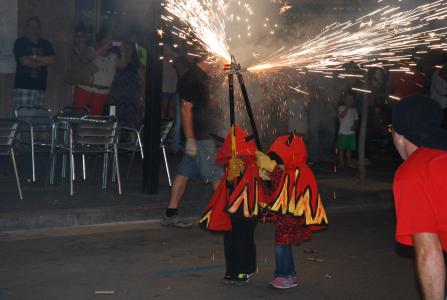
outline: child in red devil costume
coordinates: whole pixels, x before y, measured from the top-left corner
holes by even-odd
[[[258,202],[263,200],[259,168],[256,161],[256,146],[252,138],[240,127],[235,126],[234,140],[229,133],[217,155],[216,164],[226,166],[225,173],[204,214],[198,223],[207,230],[224,232],[224,245],[226,264],[226,270],[224,282],[240,284],[248,283],[249,278],[256,270],[256,248],[254,238],[254,232],[257,222],[256,218],[258,214]],[[231,176],[231,166],[235,159],[239,161],[237,166],[241,167],[236,176]]]
[[[317,184],[313,173],[307,164],[307,151],[303,141],[300,137],[293,133],[288,136],[281,136],[272,144],[267,155],[261,152],[256,153],[257,161],[261,171],[259,176],[266,180],[270,181],[270,187],[264,190],[267,196],[259,203],[267,211],[274,214],[276,222],[275,239],[275,259],[276,265],[275,278],[271,283],[272,287],[285,289],[297,286],[297,281],[293,258],[292,245],[301,243],[310,239],[312,231],[322,229],[327,225],[328,220],[317,188]]]

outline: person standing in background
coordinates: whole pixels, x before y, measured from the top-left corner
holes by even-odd
[[[352,152],[357,149],[356,131],[358,124],[359,118],[357,109],[353,107],[354,103],[354,95],[352,91],[348,91],[345,95],[343,100],[344,104],[339,107],[338,112],[339,126],[339,130],[337,139],[336,144],[337,149],[339,158],[339,167],[343,168],[347,166],[352,168],[356,168],[352,161]],[[346,166],[345,164],[345,153],[346,155]]]
[[[443,128],[447,129],[447,66],[443,65],[442,68],[433,73],[431,85],[431,97],[440,104],[443,111]]]
[[[123,66],[117,70],[111,89],[109,104],[116,106],[116,113],[120,126],[128,127],[140,130],[143,122],[144,92],[145,94],[144,83],[144,67],[141,63],[137,55],[135,45],[131,42],[124,42],[124,46],[121,49],[120,55],[124,62]]]
[[[416,95],[424,95],[426,90],[425,82],[426,82],[425,74],[421,73],[420,65],[414,70],[414,74],[405,72],[389,72],[387,87],[387,94],[398,98],[402,99],[409,96]]]
[[[93,62],[95,56],[94,49],[86,45],[86,34],[85,30],[82,26],[78,25],[75,29],[74,35],[73,46],[70,53],[71,60],[69,65],[65,73],[64,77],[64,81],[68,84],[72,85],[74,89],[73,92],[75,91],[77,86],[82,85],[91,85],[93,81],[93,74],[99,70]]]
[[[14,97],[13,99],[15,108],[22,106],[45,106],[45,93],[47,86],[48,66],[56,63],[56,58],[54,50],[50,42],[41,38],[42,25],[38,17],[31,17],[26,22],[26,31],[24,36],[16,40],[14,46],[14,53],[17,63],[14,88]]]
[[[163,95],[161,109],[161,116],[163,120],[169,119],[173,119],[175,115],[174,111],[175,107],[177,94],[176,95],[177,83],[177,75],[173,65],[174,58],[175,54],[169,45],[165,45],[163,49],[163,58],[164,56],[163,65],[163,78],[162,91]]]
[[[140,62],[144,67],[144,70],[146,70],[148,53],[146,47],[145,49],[142,45],[142,41],[140,32],[136,29],[135,28],[130,30],[129,35],[129,39],[135,46],[136,51],[138,58]]]
[[[102,30],[97,34],[95,50],[91,59],[98,70],[93,75],[92,83],[88,85],[86,84],[80,85],[75,88],[73,105],[78,106],[85,106],[90,108],[91,115],[102,115],[104,107],[108,100],[110,93],[110,91],[117,67],[122,67],[126,64],[123,57],[119,57],[110,51],[113,45],[112,38],[108,32]]]
[[[79,25],[75,27],[74,37],[73,44],[73,51],[71,54],[74,56],[79,56],[88,49],[88,47],[86,43],[86,32],[84,28],[80,25]]]
[[[171,47],[165,44],[163,54],[164,58],[163,65],[163,78],[162,91],[161,116],[162,119],[174,119],[175,122],[172,134],[170,152],[174,154],[179,152],[181,147],[181,122],[180,103],[180,99],[177,93],[177,84],[178,80],[176,72],[173,65],[173,62],[175,58],[175,53]]]

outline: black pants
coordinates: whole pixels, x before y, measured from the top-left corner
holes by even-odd
[[[232,230],[224,233],[224,245],[226,264],[226,270],[227,274],[234,275],[241,273],[248,274],[256,272],[256,247],[254,239],[254,232],[257,221],[248,219],[238,218],[232,218]]]

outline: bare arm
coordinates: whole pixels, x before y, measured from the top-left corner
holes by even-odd
[[[19,60],[22,65],[35,68],[36,67],[45,66],[50,65],[56,63],[56,56],[52,55],[54,56],[24,56],[19,59]]]
[[[193,104],[183,99],[182,98],[181,105],[182,126],[186,138],[193,138],[195,137],[193,127],[193,112],[192,114]]]
[[[20,57],[19,60],[22,65],[30,67],[38,67],[39,65],[37,61],[33,59],[33,56],[22,56],[24,57]]]
[[[438,235],[433,233],[418,233],[413,235],[413,239],[416,253],[416,263],[417,271],[422,290],[423,298],[427,300],[445,300],[445,286],[446,274],[444,256],[440,241]]]
[[[39,56],[39,55],[35,57],[35,60],[42,66],[47,65],[51,65],[56,63],[56,57],[55,55],[45,56]]]

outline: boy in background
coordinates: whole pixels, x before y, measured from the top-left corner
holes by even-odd
[[[357,109],[353,107],[354,103],[354,94],[350,91],[345,94],[344,100],[344,104],[340,106],[338,110],[339,126],[338,136],[336,146],[339,158],[339,167],[343,168],[346,166],[351,167],[355,167],[352,161],[352,152],[356,150],[356,130],[358,123],[359,118]],[[346,165],[345,162],[345,156],[346,158]]]

